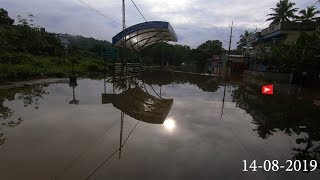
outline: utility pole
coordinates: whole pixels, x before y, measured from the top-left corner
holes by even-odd
[[[127,29],[126,28],[125,21],[125,0],[122,0],[122,20],[123,30]]]
[[[233,35],[232,37],[233,32],[233,28],[235,28],[234,24],[233,26],[233,22],[232,20],[232,25],[230,26],[229,27],[231,31],[230,32],[230,37],[229,35],[230,39],[229,42],[228,57],[228,61],[230,61],[230,57],[231,45],[232,39]]]
[[[127,76],[127,60],[125,59],[126,57],[125,58],[126,52],[126,36],[124,36],[122,40],[123,43],[121,44],[123,44],[122,49],[122,63],[121,61],[122,67],[122,73],[124,69],[124,64],[125,66],[125,73]],[[122,20],[123,32],[126,28],[126,24],[125,13],[125,0],[122,0]]]
[[[121,118],[120,131],[120,135],[119,152],[119,159],[121,159],[122,146],[123,134],[124,117],[124,113],[125,112],[121,111]],[[123,22],[122,20],[123,26],[123,30],[127,29],[126,28],[125,21],[125,0],[122,0],[122,14]],[[125,46],[126,40],[125,36],[123,39],[123,48],[122,63],[123,63],[125,56],[124,58],[125,53],[125,49],[126,45]],[[127,74],[127,63],[126,65],[126,76]],[[123,67],[123,64],[122,65]],[[126,80],[127,82],[127,79]],[[127,83],[126,84],[127,86]]]
[[[226,63],[225,69],[226,71],[226,75],[227,75],[231,72],[232,66],[230,70],[229,67],[231,63],[230,56],[231,50],[231,46],[232,38],[233,28],[235,28],[234,24],[233,26],[233,20],[231,26],[229,26],[231,31],[230,30],[230,34],[229,38],[230,36],[229,44],[228,55],[228,59]]]

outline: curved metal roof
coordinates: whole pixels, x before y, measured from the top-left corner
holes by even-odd
[[[177,42],[177,37],[172,27],[169,22],[157,21],[149,21],[151,22],[146,22],[134,25],[122,31],[112,38],[112,41],[113,45],[122,47],[124,46],[129,49],[133,49],[137,51],[139,51],[146,47],[159,42],[163,42],[172,41]]]
[[[114,107],[115,107],[131,117],[144,122],[155,124],[163,124],[168,114],[171,109],[173,103],[173,99],[164,99],[151,95],[138,87],[134,87],[136,88],[131,88],[119,94],[102,94],[102,104],[112,103]]]

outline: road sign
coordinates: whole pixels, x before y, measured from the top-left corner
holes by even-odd
[[[118,55],[117,49],[116,49],[112,47],[108,47],[102,52],[102,56],[106,56],[104,57],[114,60],[116,60]]]

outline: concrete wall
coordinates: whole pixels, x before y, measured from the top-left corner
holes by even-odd
[[[292,44],[296,43],[296,42],[299,37],[301,33],[300,31],[296,31],[286,30],[287,31],[282,31],[280,32],[287,35],[287,36],[284,43],[287,44]],[[309,35],[315,31],[304,31],[304,33],[309,34]]]
[[[258,78],[262,78],[268,81],[274,81],[280,83],[291,83],[292,79],[292,73],[281,73],[267,72],[251,71],[248,70],[244,71],[244,73],[245,75],[254,77]]]

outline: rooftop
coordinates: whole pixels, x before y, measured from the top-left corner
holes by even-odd
[[[122,31],[112,38],[112,42],[114,46],[124,47],[138,51],[139,51],[146,47],[159,42],[163,42],[172,41],[176,42],[177,40],[177,36],[169,22],[157,21],[149,21],[151,22],[146,22],[134,25]]]

